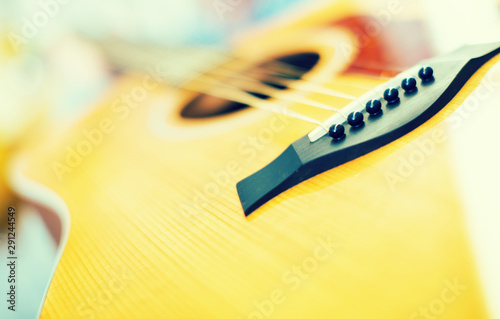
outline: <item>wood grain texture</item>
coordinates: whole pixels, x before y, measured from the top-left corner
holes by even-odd
[[[208,319],[269,318],[414,318],[421,308],[428,308],[443,298],[442,292],[455,282],[466,288],[458,291],[452,302],[445,302],[440,318],[488,318],[465,230],[461,201],[457,194],[446,141],[435,144],[435,150],[392,188],[387,173],[397,174],[402,162],[412,156],[418,147],[416,141],[431,140],[436,133],[449,134],[446,125],[441,124],[480,83],[487,71],[500,60],[498,56],[478,71],[452,102],[428,122],[404,137],[374,152],[319,175],[283,193],[262,207],[248,219],[244,217],[235,188],[236,182],[267,164],[294,141],[312,129],[311,125],[250,109],[242,112],[250,116],[260,112],[260,119],[223,134],[186,140],[164,139],[154,135],[150,126],[152,111],[166,97],[178,95],[180,100],[190,98],[184,93],[162,88],[148,94],[148,98],[125,114],[115,112],[113,106],[121,95],[141,85],[141,78],[124,77],[94,111],[68,131],[49,134],[46,139],[52,142],[29,149],[24,173],[28,178],[41,183],[60,195],[70,209],[71,233],[44,305],[42,318],[204,318]],[[67,163],[68,150],[77,149],[87,138],[83,132],[91,132],[101,126],[104,120],[113,126],[70,171],[58,176],[54,170],[54,163]],[[381,81],[350,74],[336,79],[373,87]],[[272,137],[252,147],[253,141],[264,132],[273,132]],[[230,115],[219,120],[222,127],[239,115]],[[164,104],[165,108],[175,109],[180,106]]]
[[[233,183],[224,183],[215,197],[204,188],[214,182],[211,173],[224,172],[230,160],[242,165],[234,181],[275,156],[286,145],[285,141],[275,140],[252,161],[234,152],[243,139],[253,136],[265,127],[266,121],[259,122],[232,133],[219,136],[210,143],[202,138],[198,141],[174,143],[153,138],[147,127],[148,103],[135,110],[134,115],[123,121],[113,118],[116,128],[78,167],[59,182],[51,168],[53,161],[63,161],[66,146],[79,144],[82,129],[91,129],[112,113],[104,106],[63,137],[59,144],[50,149],[42,149],[29,164],[25,174],[56,191],[67,203],[71,212],[71,231],[68,243],[50,289],[42,318],[94,317],[99,318],[144,318],[245,318],[257,309],[253,302],[268,300],[273,290],[283,291],[286,301],[276,307],[273,318],[338,317],[402,318],[427,305],[446,287],[445,280],[457,280],[468,288],[444,314],[444,318],[486,318],[464,229],[461,207],[448,165],[446,144],[442,144],[423,169],[410,176],[392,193],[383,172],[397,168],[400,158],[406,158],[413,150],[411,142],[442,120],[480,80],[478,75],[449,107],[415,132],[373,153],[318,176],[286,192],[262,208],[255,218],[244,219]],[[319,241],[330,239],[340,246],[295,289],[286,274],[314,254]],[[291,139],[306,128],[291,120],[283,134]],[[117,89],[116,94],[133,88],[136,82],[124,82]]]

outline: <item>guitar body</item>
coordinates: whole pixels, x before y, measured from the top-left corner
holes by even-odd
[[[451,163],[449,117],[479,85],[488,72],[499,73],[497,56],[481,68],[446,107],[424,125],[384,147],[312,178],[284,192],[247,217],[243,213],[235,185],[273,160],[294,141],[309,133],[316,125],[253,108],[205,118],[184,118],[180,112],[197,94],[159,84],[144,89],[144,75],[125,75],[118,78],[111,92],[83,118],[68,129],[45,133],[43,146],[27,145],[17,162],[13,189],[35,203],[36,197],[20,190],[23,185],[33,182],[65,203],[66,208],[45,206],[69,218],[69,235],[61,240],[65,248],[50,286],[41,318],[245,318],[417,318],[431,316],[442,318],[488,318],[474,259],[466,231],[462,202]],[[380,75],[389,76],[431,55],[418,39],[405,46],[387,40],[385,33],[373,38],[373,43],[361,45],[356,31],[369,20],[360,9],[340,2],[296,19],[293,23],[278,26],[245,38],[234,50],[249,66],[281,56],[313,52],[321,57],[305,78],[344,93],[359,96],[385,81]],[[288,108],[325,120],[332,113],[289,102]],[[419,21],[397,21],[389,29],[394,37]],[[332,105],[345,105],[346,100],[310,93],[311,98]],[[140,90],[147,93],[129,103],[122,97],[137,95]],[[423,48],[412,56],[403,54],[417,46]]]

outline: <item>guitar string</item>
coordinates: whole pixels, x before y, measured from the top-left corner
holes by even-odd
[[[283,87],[291,88],[298,91],[313,93],[317,93],[333,97],[336,97],[349,100],[354,100],[357,98],[352,95],[328,88],[322,86],[316,83],[299,79],[296,80],[283,78],[277,79],[271,79],[267,78],[262,81],[255,78],[250,77],[234,71],[228,69],[223,67],[210,70],[206,73],[230,77],[237,78],[248,81],[261,83],[267,86],[270,84],[272,84]],[[266,74],[262,73],[261,75],[271,76],[272,77],[274,76],[279,77],[273,74],[267,73]],[[226,69],[225,71],[221,69]]]
[[[324,87],[321,83],[317,83],[302,78],[310,69],[305,68],[278,60],[274,60],[263,65],[255,66],[255,62],[251,61],[246,61],[242,58],[231,54],[221,54],[219,51],[214,53],[224,58],[224,63],[218,63],[219,67],[236,62],[241,63],[239,70],[245,67],[253,72],[258,69],[272,78],[266,83],[257,80],[252,82],[260,82],[260,87],[254,87],[258,93],[266,93],[267,96],[276,98],[278,100],[285,100],[337,112],[345,118],[347,117],[336,108],[326,104],[317,102],[305,97],[291,94],[288,92],[285,94],[279,90],[269,85],[271,83],[276,85],[283,86],[299,91],[313,92],[335,97],[351,100],[356,100],[354,96]],[[107,42],[103,43],[99,42],[97,44],[109,55],[112,60],[126,70],[131,61],[128,55],[123,55],[122,52],[128,52],[128,50],[121,50],[119,45],[117,50],[113,50],[117,46]],[[372,89],[350,84],[340,83],[341,85],[368,90]],[[186,58],[191,55],[189,50],[180,55]],[[240,74],[238,70],[232,69],[233,74]],[[205,61],[207,65],[216,65],[209,61]],[[132,65],[137,65],[137,61],[132,61]],[[205,59],[201,57],[200,62]],[[341,82],[337,79],[335,83]],[[142,53],[148,50],[141,50]],[[211,68],[216,70],[216,67]],[[248,79],[244,79],[249,82]]]
[[[245,91],[253,91],[273,98],[290,101],[314,107],[333,111],[339,114],[347,120],[347,116],[338,109],[326,104],[317,102],[310,99],[288,93],[286,94],[281,90],[270,86],[269,83],[294,89],[300,91],[313,92],[350,100],[355,101],[357,97],[337,91],[326,88],[317,83],[313,83],[305,80],[295,80],[300,76],[302,76],[307,69],[302,68],[303,71],[296,71],[302,67],[280,62],[274,65],[274,60],[269,66],[279,68],[280,74],[271,73],[269,69],[259,66],[257,67],[263,70],[262,74],[278,77],[286,77],[272,82],[267,79],[260,81],[251,77],[245,76],[232,68],[225,67],[226,71],[221,71],[222,67],[215,68],[206,72],[202,75],[212,74],[236,78],[253,83],[249,89],[249,83],[246,83],[247,87]],[[365,90],[371,90],[372,88],[353,85],[351,84],[343,84],[346,86],[364,89]],[[295,79],[288,78],[293,76]],[[296,70],[293,69],[295,66]]]
[[[243,67],[247,66],[253,72],[260,70],[265,74],[272,78],[268,82],[288,87],[297,90],[314,92],[342,98],[352,99],[353,97],[338,91],[332,90],[324,87],[323,84],[303,78],[303,75],[311,70],[299,66],[277,60],[267,63],[265,68],[263,65],[255,66],[255,61],[246,61],[233,55],[219,54],[224,58],[225,62],[218,62],[219,67],[236,60],[241,62]],[[318,125],[326,131],[329,131],[322,123],[304,114],[292,111],[276,103],[259,98],[241,89],[237,88],[228,89],[231,85],[218,83],[218,87],[212,88],[209,93],[204,87],[192,87],[194,82],[189,85],[192,86],[184,88],[200,93],[204,93],[224,99],[241,103],[275,112],[313,123]],[[130,54],[124,55],[123,52],[130,52],[122,49],[113,50],[114,46],[106,42],[97,44],[106,52],[112,61],[124,71],[136,69],[142,63],[140,58],[135,60],[130,60]],[[266,93],[271,93],[267,96],[274,97],[278,100],[291,100],[306,105],[323,108],[337,113],[346,119],[346,115],[337,109],[328,105],[312,101],[303,97],[299,98],[295,95],[279,93],[266,89]],[[366,90],[370,90],[373,88],[364,87],[350,83],[344,83],[336,78],[335,84]],[[164,54],[160,54],[161,58],[157,61],[164,61]],[[180,54],[188,59],[191,54]],[[207,65],[216,65],[212,62],[207,62]],[[168,78],[164,78],[165,83],[169,83]],[[234,73],[239,73],[240,67],[239,70],[233,70]],[[180,81],[186,84],[186,79]],[[269,86],[265,83],[260,82],[264,85]],[[140,50],[140,52],[145,52],[145,50]],[[261,91],[261,87],[256,91]],[[274,71],[270,70],[271,67]]]
[[[340,110],[332,107],[328,105],[311,100],[303,97],[299,95],[290,94],[277,89],[269,88],[271,87],[263,88],[260,84],[255,84],[254,88],[245,88],[243,89],[240,87],[229,85],[211,78],[201,77],[196,80],[204,82],[208,84],[217,85],[221,85],[242,91],[248,93],[253,96],[255,96],[253,93],[266,96],[271,97],[277,100],[286,101],[295,103],[307,106],[312,107],[323,109],[334,112],[339,114],[345,118],[347,118]],[[257,96],[260,100],[267,100]]]
[[[289,67],[293,69],[298,70],[303,73],[309,71],[309,69],[296,65],[292,64],[277,60],[274,60],[273,62],[286,68]],[[385,80],[390,80],[391,78],[392,77],[382,76],[384,75],[380,75],[378,76],[374,76],[375,78]],[[399,73],[405,70],[400,70],[396,69],[398,70],[391,70]]]
[[[240,73],[227,71],[220,71],[220,68],[214,69],[204,72],[205,73],[198,72],[199,76],[192,81],[200,81],[210,85],[221,85],[242,91],[246,93],[250,92],[274,98],[274,99],[288,101],[308,106],[332,111],[340,115],[345,119],[348,117],[339,109],[326,104],[315,101],[308,98],[278,89],[270,86],[256,79],[244,75]],[[225,76],[231,76],[240,80],[230,80],[234,85],[229,85],[226,83],[208,76],[210,74]],[[327,95],[332,95],[336,97],[347,99],[352,101],[357,99],[356,97],[340,92],[332,92],[327,91],[324,93],[330,93]],[[302,119],[308,115],[302,114]],[[240,83],[236,87],[235,82]],[[300,90],[301,86],[297,86],[298,90]],[[219,90],[218,92],[219,96],[221,93]],[[240,87],[242,86],[247,86],[244,88]],[[256,96],[250,93],[254,97]]]
[[[276,60],[269,62],[274,66],[279,68],[281,73],[272,73],[261,65],[256,67],[256,69],[262,69],[265,75],[273,77],[286,77],[277,81],[279,83],[274,82],[274,84],[284,85],[293,88],[299,87],[302,88],[312,85],[319,94],[322,89],[328,89],[322,86],[321,82],[310,80],[303,80],[300,78],[310,70],[310,69],[305,68]],[[365,93],[374,89],[373,87],[368,87],[357,85],[336,79],[335,80],[334,84],[339,84],[346,87],[365,90]],[[335,91],[332,95],[339,97],[343,95],[344,93]],[[377,91],[374,91],[377,95],[379,99],[383,99],[383,94]],[[389,80],[390,78],[381,76],[380,79],[385,80]],[[298,78],[298,80],[287,78],[292,75],[294,78]],[[340,113],[345,119],[347,119],[346,114]],[[295,72],[290,75],[286,73],[289,71]],[[364,106],[358,101],[359,106],[363,108]],[[353,97],[355,102],[358,98],[357,97]],[[253,68],[251,71],[255,71]]]
[[[290,110],[283,106],[257,97],[245,91],[226,83],[219,81],[214,87],[215,79],[211,80],[211,86],[208,90],[205,82],[199,80],[204,74],[201,72],[192,69],[191,72],[196,74],[196,77],[191,77],[189,81],[183,80],[181,85],[173,85],[173,87],[190,91],[201,94],[205,94],[226,100],[236,102],[261,109],[295,118],[301,120],[315,124],[328,131],[322,122],[312,118],[304,114]],[[123,63],[123,60],[122,63],[114,64],[126,73],[133,72],[134,68],[127,67],[128,63]],[[160,76],[166,84],[172,85],[168,78],[166,78],[161,75]]]
[[[292,64],[277,60],[270,61],[272,67],[282,68],[283,72],[286,73],[288,69],[288,71],[293,70],[291,71],[295,73],[291,76],[296,76],[300,78],[311,70],[307,68]],[[335,79],[335,84],[337,84],[355,88],[358,88],[367,90],[371,90],[373,88],[364,86],[356,85],[346,81],[343,81],[339,79]],[[374,76],[374,78],[381,80],[387,81],[393,78],[388,77],[381,75],[377,76]],[[306,81],[315,83],[322,84],[323,83],[311,80],[304,80]],[[255,67],[258,69],[263,67],[260,65]],[[281,76],[278,72],[275,76]]]
[[[243,89],[231,85],[215,79],[209,79],[210,72],[205,70],[205,74],[192,70],[196,73],[199,73],[198,80],[191,80],[190,84],[184,85],[184,88],[197,93],[204,93],[215,97],[248,105],[285,115],[316,124],[328,131],[323,123],[304,114],[290,110],[283,106],[273,102],[257,97]],[[356,97],[337,91],[326,88],[319,83],[302,79],[302,76],[310,69],[305,69],[288,63],[278,62],[276,60],[264,66],[259,66],[248,69],[251,71],[258,69],[274,79],[266,82],[288,87],[300,91],[306,91],[320,93],[340,98],[351,100],[355,100]],[[324,109],[338,113],[344,118],[348,118],[339,109],[301,96],[283,92],[264,83],[258,80],[252,84],[254,90],[247,90],[258,94],[262,94],[283,101],[290,101],[305,105]],[[129,64],[126,59],[118,59],[119,64],[126,71]],[[205,82],[209,81],[212,86],[209,90],[201,85],[196,85],[196,81],[201,82]],[[369,90],[370,88],[362,87],[350,84],[342,84],[350,87]],[[252,66],[251,63],[245,62],[243,66]],[[251,83],[248,79],[244,79],[247,85]],[[274,68],[279,70],[279,73],[268,68]],[[238,70],[232,70],[233,74],[238,74]],[[341,81],[335,81],[336,84]],[[119,57],[123,55],[118,54]]]
[[[230,76],[234,78],[230,81],[234,84],[241,83],[241,85],[236,85],[241,89],[248,92],[249,91],[264,95],[278,99],[289,101],[297,103],[340,113],[339,109],[329,105],[312,100],[303,96],[272,87],[256,79],[244,76],[245,75],[231,73],[230,75],[225,72],[219,72],[208,72],[214,74],[218,73],[223,76]],[[355,100],[357,97],[346,95],[345,96],[333,95],[337,97],[350,100]],[[300,91],[311,92],[308,90],[304,90],[300,86],[295,90]],[[205,75],[201,78],[204,79],[211,79]]]
[[[253,95],[252,94],[226,83],[214,79],[210,79],[209,81],[211,85],[208,89],[206,86],[207,82],[195,80],[190,82],[183,86],[184,89],[197,93],[203,93],[215,97],[244,104],[261,109],[284,115],[315,124],[321,127],[326,131],[328,130],[321,121],[312,118],[306,115],[296,112],[276,103],[258,98]]]
[[[311,70],[282,62],[273,61],[265,65],[267,65],[280,68],[280,71],[275,72],[261,65],[254,66],[244,71],[261,75],[267,75],[276,78],[274,81],[281,81],[281,83],[275,83],[278,84],[282,84],[287,85],[294,82],[298,85],[309,83],[317,85],[318,87],[322,87],[323,83],[310,79],[303,79],[303,76]],[[354,84],[336,78],[334,84],[346,87],[366,90],[370,90],[373,88]],[[221,65],[220,68],[227,68],[235,72],[239,72],[242,70],[238,68],[230,68],[226,65]],[[244,62],[243,66],[247,66],[250,62]],[[290,66],[287,69],[286,65]],[[293,72],[290,75],[289,71]],[[385,79],[383,76],[381,79]]]
[[[272,80],[275,84],[289,86],[287,87],[297,86],[295,87],[303,86],[303,89],[307,89],[313,92],[334,96],[345,95],[345,93],[330,89],[324,87],[322,82],[309,79],[303,79],[303,76],[313,69],[311,68],[307,68],[277,60],[273,60],[260,65],[256,65],[256,62],[234,55],[229,58],[226,54],[226,59],[225,63],[214,65],[213,69],[220,69],[222,68],[230,70],[236,73],[244,72],[255,73],[259,75],[265,75],[276,78]],[[373,88],[352,83],[336,78],[334,84],[346,87],[370,91]],[[378,77],[383,80],[391,79],[382,76]],[[236,67],[234,67],[236,61],[237,62]],[[228,64],[233,66],[229,68]]]
[[[255,66],[251,69],[244,70],[247,72],[257,73],[259,75],[265,75],[270,77],[279,78],[271,80],[269,78],[265,79],[265,84],[269,83],[284,86],[298,90],[323,94],[336,97],[344,98],[356,101],[358,98],[339,91],[329,89],[323,86],[323,83],[317,81],[300,79],[311,69],[309,69],[277,60],[274,60],[265,64],[266,66],[270,66],[272,68],[277,68],[279,73],[273,73],[268,69],[262,65]],[[333,84],[344,86],[350,88],[354,88],[364,90],[367,92],[372,90],[378,97],[378,99],[383,99],[383,93],[377,91],[373,91],[373,87],[362,86],[353,84],[348,82],[335,79]],[[239,71],[242,68],[236,69],[230,68],[226,65],[220,65],[217,69],[225,68],[232,71],[235,74],[240,74]],[[377,79],[386,80],[393,79],[385,76],[378,76]],[[242,58],[235,57],[235,60],[244,61]],[[359,101],[359,106],[364,107]],[[340,114],[345,118],[346,118],[345,114]],[[249,63],[247,60],[245,66]],[[260,69],[262,72],[256,71]]]
[[[358,99],[357,97],[324,87],[322,83],[307,79],[302,79],[305,74],[311,70],[306,68],[284,62],[275,60],[264,65],[253,66],[253,68],[243,69],[245,72],[254,73],[258,72],[260,76],[264,75],[274,78],[273,80],[267,78],[260,80],[241,74],[243,68],[230,68],[225,64],[220,65],[210,70],[201,73],[197,80],[210,84],[222,85],[227,88],[235,89],[238,93],[233,96],[237,96],[241,99],[234,101],[290,116],[319,125],[324,131],[329,132],[323,123],[297,112],[292,112],[284,107],[280,108],[273,104],[262,103],[254,104],[259,101],[262,102],[267,100],[257,97],[247,91],[259,94],[279,100],[289,101],[309,106],[333,111],[347,119],[347,116],[340,110],[329,105],[311,100],[311,99],[289,93],[271,86],[270,84],[291,88],[298,91],[302,91],[318,93],[354,101]],[[209,77],[210,74],[223,76],[240,80],[245,82],[246,88],[236,87]],[[335,79],[334,83],[348,87],[370,91],[372,91],[377,95],[379,99],[383,99],[383,94],[379,92],[372,87],[367,87],[353,84]],[[217,92],[219,98],[230,100],[232,99],[224,97],[223,91]],[[382,80],[390,80],[391,78],[383,76],[376,77]],[[359,106],[364,108],[361,102],[358,101]],[[272,71],[271,68],[275,68],[279,71]],[[226,69],[226,71],[221,71],[221,69]],[[246,66],[249,64],[245,64],[241,66]],[[230,82],[236,82],[234,79]],[[247,103],[253,101],[254,103]]]
[[[348,117],[338,109],[328,105],[300,96],[284,92],[280,90],[267,85],[259,80],[247,77],[239,73],[231,72],[214,71],[215,69],[203,73],[199,73],[199,76],[190,82],[192,86],[185,85],[186,89],[199,93],[204,93],[216,97],[245,104],[277,113],[289,116],[319,125],[326,131],[328,130],[323,123],[304,114],[290,110],[285,107],[258,97],[248,91],[259,94],[279,100],[288,101],[314,107],[336,112],[346,119]],[[228,76],[240,79],[240,83],[245,80],[246,89],[234,85],[228,84],[222,81],[209,76],[209,74]],[[351,100],[355,100],[357,98],[340,92],[340,94],[328,92],[330,95]],[[208,89],[205,87],[197,86],[195,82],[199,82],[213,86]],[[266,70],[269,75],[274,75]],[[301,90],[300,85],[296,89]],[[283,73],[284,77],[289,74]],[[235,79],[230,82],[235,82]]]
[[[335,79],[335,84],[345,85],[349,87],[364,89],[374,92],[380,99],[384,99],[384,94],[372,87],[366,87],[355,85]],[[290,69],[301,70],[303,74],[308,73],[309,69],[296,65],[291,64],[278,60],[274,60],[273,63],[276,62],[278,67],[282,67],[286,68],[289,67]],[[392,70],[398,73],[395,77],[389,77],[381,75],[373,77],[375,78],[386,81],[392,80],[398,77],[402,70]],[[399,89],[401,88],[401,84],[394,86],[394,88]],[[316,83],[321,86],[321,83],[315,82]]]
[[[303,79],[303,75],[309,71],[310,69],[275,59],[265,64],[266,68],[260,65],[255,66],[256,62],[226,52],[207,50],[212,56],[216,55],[221,57],[220,61],[226,61],[218,64],[224,67],[225,63],[239,62],[242,66],[253,66],[248,70],[255,73],[259,69],[266,73],[270,76],[278,79],[272,80],[280,82],[275,84],[281,84],[296,89],[300,86],[304,89],[306,89],[328,95],[333,95],[333,91],[323,87],[323,83],[318,82],[308,79]],[[123,53],[128,52],[132,49],[139,49],[140,52],[147,52],[150,48],[146,48],[140,49],[141,47],[118,42],[108,41],[98,41],[94,39],[89,39],[94,43],[116,64],[126,69],[130,64],[130,55]],[[353,84],[336,78],[335,84],[352,88],[357,88],[365,90],[370,90],[373,88]],[[193,52],[198,53],[199,49],[194,50],[189,48],[182,48],[182,54],[175,52],[175,56],[181,56],[188,58]],[[167,57],[172,55],[172,48],[161,50],[162,62]],[[153,58],[158,55],[158,50],[153,50]],[[275,72],[270,72],[269,68],[275,69]],[[241,68],[232,71],[240,72]],[[315,85],[307,84],[308,82],[317,84]],[[207,61],[207,65],[214,63]],[[295,77],[290,80],[290,76]]]

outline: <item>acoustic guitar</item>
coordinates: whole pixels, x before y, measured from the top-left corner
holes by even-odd
[[[468,46],[435,58],[419,17],[397,18],[400,8],[396,3],[376,17],[349,2],[337,1],[277,22],[241,38],[231,54],[208,50],[173,50],[152,54],[153,50],[110,41],[101,44],[116,72],[114,89],[74,124],[43,131],[27,141],[15,159],[9,183],[17,195],[58,215],[61,221],[60,245],[64,247],[40,313],[42,318],[186,318],[200,319],[331,318],[489,318],[488,302],[466,226],[465,207],[453,166],[452,139],[461,130],[463,106],[479,96],[492,95],[500,80],[500,42]]]

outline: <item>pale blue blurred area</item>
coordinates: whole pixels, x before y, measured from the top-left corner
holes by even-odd
[[[86,1],[78,0],[27,0],[7,1],[0,1],[0,15],[3,25],[7,24],[15,32],[22,34],[27,24],[34,23],[35,16],[41,12],[46,12],[50,16],[46,24],[42,18],[38,34],[32,39],[36,44],[45,41],[49,42],[55,38],[73,30],[95,37],[104,38],[113,36],[128,40],[168,45],[173,45],[199,43],[223,43],[228,35],[233,34],[257,21],[261,21],[282,13],[299,3],[305,3],[305,0],[278,0],[270,1],[258,0],[252,1],[244,0],[232,6],[228,0],[110,0],[104,1],[90,0]],[[218,8],[221,3],[229,9],[222,14]]]
[[[214,27],[213,20],[207,22],[199,31],[186,39],[192,43],[204,43],[208,44],[217,43],[225,43],[225,38],[229,35],[233,35],[239,30],[251,27],[253,25],[263,21],[269,20],[278,15],[285,14],[288,10],[292,10],[297,6],[301,4],[310,4],[315,2],[318,0],[275,0],[271,1],[267,0],[254,0],[252,4],[244,8],[242,5],[235,7],[233,11],[225,14],[225,15],[238,14],[243,15],[245,18],[232,23],[230,27],[227,24]]]
[[[266,19],[276,15],[282,13],[284,9],[291,7],[299,3],[307,3],[309,4],[315,2],[310,0],[309,1],[299,0],[279,0],[267,1],[262,0],[258,1],[255,7],[255,12],[254,16],[256,20]]]
[[[25,206],[21,206],[17,208],[16,219],[16,304],[15,313],[7,309],[7,303],[3,301],[0,310],[0,318],[5,319],[19,319],[36,318],[51,276],[55,264],[56,252],[57,247],[52,237],[45,227],[43,220],[39,214],[31,207]],[[6,283],[1,285],[2,296],[6,296],[8,269],[4,264],[0,269],[1,280]],[[2,239],[0,242],[0,259],[7,262],[7,241]],[[2,232],[0,235],[3,237],[7,235]]]

